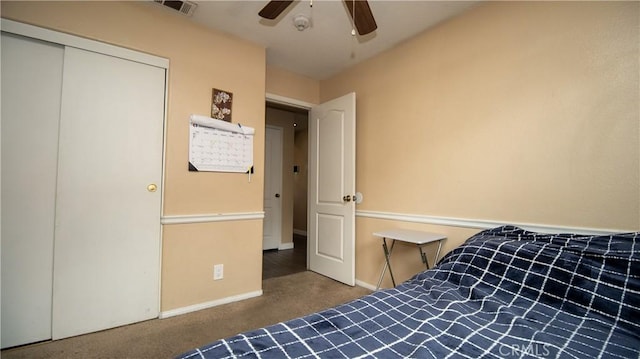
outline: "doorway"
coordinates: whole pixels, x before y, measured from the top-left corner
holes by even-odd
[[[265,124],[271,128],[277,127],[282,130],[282,155],[281,190],[277,199],[281,201],[281,235],[276,248],[263,251],[263,279],[273,278],[307,270],[307,199],[308,125],[308,110],[287,105],[266,101],[266,112]],[[265,186],[265,198],[272,195],[266,193],[268,189]],[[265,178],[269,169],[265,168]]]

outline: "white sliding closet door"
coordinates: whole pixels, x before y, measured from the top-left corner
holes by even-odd
[[[67,47],[64,56],[64,64],[57,193],[53,288],[53,340],[158,317],[159,306],[160,231],[165,69],[88,51]]]
[[[1,274],[1,344],[3,348],[51,338],[51,310],[55,199],[58,137],[63,58],[62,46],[3,33],[1,39],[1,145],[2,221]]]

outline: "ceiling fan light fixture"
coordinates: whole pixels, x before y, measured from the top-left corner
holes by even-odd
[[[303,31],[308,28],[310,27],[310,19],[306,16],[301,14],[297,14],[293,19],[293,23],[296,28],[299,31]]]
[[[349,12],[355,28],[360,35],[366,35],[376,30],[377,25],[367,0],[343,0]],[[273,20],[286,10],[287,7],[293,3],[293,0],[271,0],[259,12],[259,16],[266,19]],[[294,19],[294,25],[300,32],[311,26],[309,17],[302,15],[297,15]],[[313,8],[313,1],[310,0],[310,7]]]

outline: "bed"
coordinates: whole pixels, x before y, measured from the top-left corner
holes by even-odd
[[[600,236],[588,236],[573,234],[540,234],[509,225],[479,232],[442,258],[436,267],[418,274],[395,288],[380,290],[351,302],[309,315],[213,342],[181,355],[181,359],[212,358],[530,358],[548,357],[573,358],[640,358],[640,232]]]

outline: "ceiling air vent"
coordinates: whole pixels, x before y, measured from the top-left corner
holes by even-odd
[[[196,3],[184,0],[185,1],[179,0],[154,0],[154,2],[158,3],[175,10],[178,11],[184,15],[188,16],[192,15],[197,5]]]

